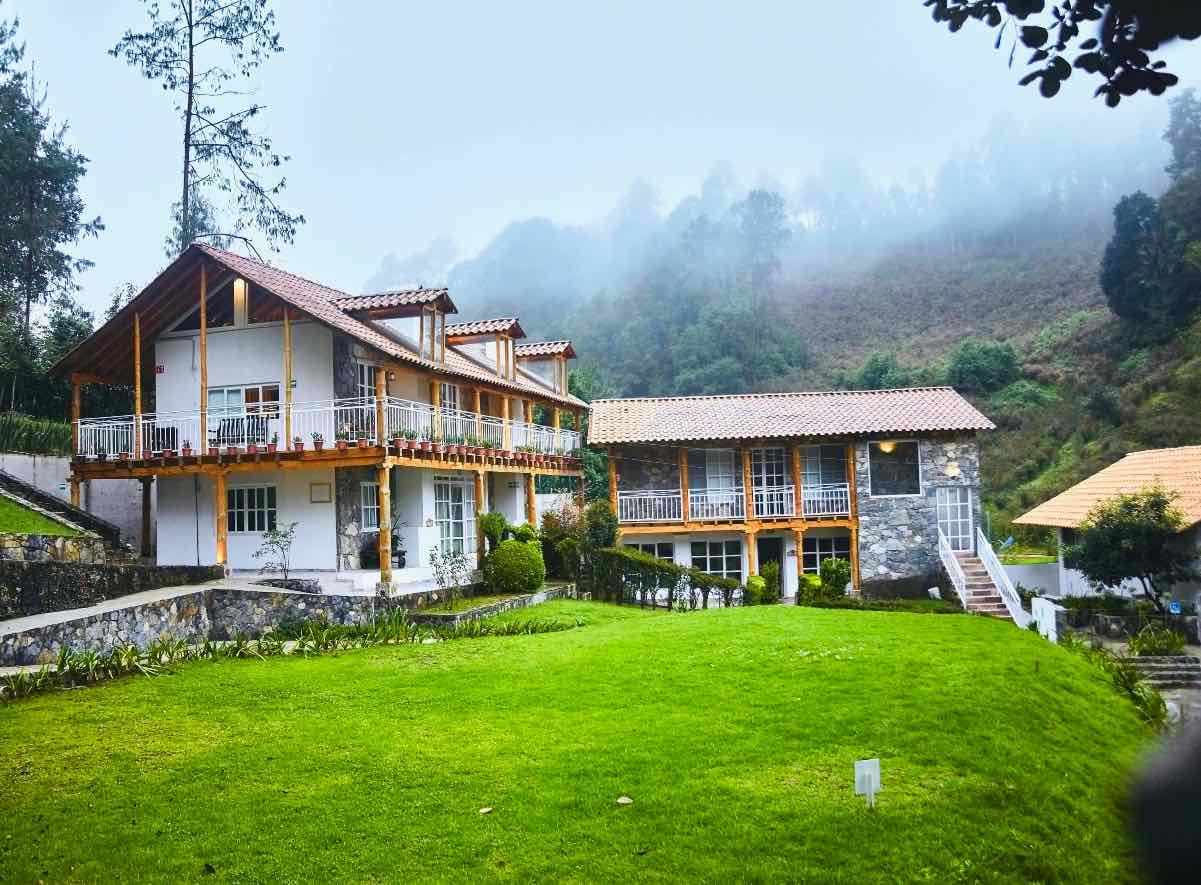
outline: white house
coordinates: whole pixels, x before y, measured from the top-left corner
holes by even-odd
[[[534,479],[539,474],[581,478],[579,429],[584,403],[567,392],[568,362],[575,354],[568,341],[527,343],[515,317],[451,324],[456,309],[446,289],[419,289],[363,295],[349,295],[248,258],[202,244],[192,244],[120,312],[62,359],[55,369],[73,380],[74,451],[70,492],[77,501],[80,482],[135,477],[152,485],[157,503],[157,562],[164,564],[225,564],[234,569],[254,569],[264,529],[297,523],[292,566],[298,570],[338,572],[364,586],[379,581],[394,585],[427,578],[430,553],[435,548],[477,553],[476,514],[497,509],[514,522],[536,520]],[[80,416],[79,389],[89,383],[128,385],[134,389],[134,413],[120,416]],[[400,549],[405,552],[403,567],[388,564]]]

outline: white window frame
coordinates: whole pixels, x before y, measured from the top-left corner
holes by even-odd
[[[745,549],[741,540],[737,539],[730,539],[716,540],[703,539],[699,540],[691,540],[689,544],[689,561],[691,566],[712,575],[742,580]],[[736,544],[738,548],[737,563],[737,571],[729,571],[729,560],[736,557],[725,548],[729,544]],[[704,566],[698,564],[698,558],[694,550],[694,545],[705,545]],[[721,559],[723,567],[720,571],[712,571],[708,567],[714,559]],[[721,548],[719,553],[714,553],[714,548],[718,544]]]
[[[953,550],[961,552],[971,552],[974,547],[974,505],[971,487],[963,485],[947,485],[935,487],[936,524],[947,538]],[[948,501],[943,500],[944,493],[956,492],[956,498],[961,493],[966,493],[964,500]],[[961,532],[949,532],[943,529],[944,522],[966,528]],[[966,511],[966,520],[962,515]],[[955,512],[952,517],[952,508]],[[944,521],[944,513],[947,517]]]
[[[233,485],[227,488],[226,511],[226,529],[228,534],[260,534],[265,531],[276,527],[278,523],[278,489],[274,484]],[[258,500],[260,492],[262,496],[261,506]]]
[[[375,365],[361,360],[355,360],[356,368],[356,397],[363,399],[375,397]]]
[[[807,536],[803,538],[800,554],[801,574],[820,574],[821,563],[826,559],[843,558],[850,562],[851,558],[850,551],[851,539],[849,535]],[[839,550],[835,549],[835,542],[845,542],[847,550],[845,556]],[[807,557],[816,556],[816,565],[811,568],[806,565]],[[817,549],[811,553],[806,551],[804,547],[811,544]]]
[[[801,461],[800,470],[803,486],[811,488],[817,486],[848,484],[848,465],[846,447],[840,445],[818,444],[801,447]],[[844,466],[841,475],[836,479],[826,483],[824,473],[824,464],[825,460],[837,460]],[[839,459],[827,459],[824,453],[828,450],[840,451]],[[810,467],[814,463],[816,467],[816,479]]]
[[[455,411],[459,411],[459,387],[452,383],[440,382],[440,404],[442,408]]]
[[[360,483],[360,523],[362,531],[370,532],[379,531],[381,516],[379,494],[379,483],[374,481],[365,481]]]
[[[435,524],[439,531],[438,547],[443,553],[456,552],[455,547],[459,546],[464,554],[473,557],[477,550],[476,523],[476,507],[473,478],[457,474],[434,475]],[[461,501],[454,501],[455,490],[461,490]],[[454,513],[454,508],[459,508],[459,514]],[[448,541],[450,549],[445,549]],[[445,505],[445,512],[440,505]]]
[[[925,487],[922,477],[922,453],[920,439],[881,439],[879,440],[868,440],[867,445],[866,457],[867,467],[867,483],[868,497],[881,499],[896,498],[916,498],[925,496]],[[911,443],[915,445],[917,457],[917,469],[919,485],[919,491],[915,493],[888,495],[880,495],[874,494],[871,475],[871,446],[885,442],[891,442],[899,444],[906,444]]]
[[[783,447],[761,447],[751,449],[751,464],[752,483],[755,488],[787,486],[791,484],[788,468],[787,453]],[[778,472],[774,469],[778,466]]]
[[[669,541],[667,542],[626,542],[624,546],[650,555],[667,562],[674,562],[674,543]],[[666,547],[669,554],[665,556],[659,548]]]
[[[282,386],[279,382],[270,381],[238,385],[227,385],[209,388],[206,397],[208,406],[207,411],[210,416],[236,416],[246,414],[263,414],[269,417],[278,417],[281,404]],[[212,406],[213,395],[219,392],[226,401],[229,393],[237,391],[240,403],[234,410],[224,404],[215,410]],[[263,389],[275,387],[277,398],[272,401],[264,401],[263,396]],[[258,390],[258,402],[248,405],[246,399],[246,390]]]

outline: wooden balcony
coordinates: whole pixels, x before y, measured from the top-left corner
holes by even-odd
[[[687,520],[683,508],[684,493],[682,489],[619,491],[617,497],[619,522],[623,524],[639,524],[695,522],[711,523],[737,523],[746,521],[746,503],[745,486],[715,489],[688,489]],[[801,507],[798,511],[795,488],[792,484],[752,487],[753,518],[757,520],[830,519],[848,518],[851,513],[851,496],[849,483],[838,483],[802,488]]]

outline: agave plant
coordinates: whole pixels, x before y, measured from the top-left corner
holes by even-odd
[[[262,635],[257,642],[257,649],[261,657],[278,656],[285,654],[284,640],[279,637],[272,632],[269,632]]]

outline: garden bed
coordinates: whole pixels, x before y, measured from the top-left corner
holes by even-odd
[[[552,600],[575,596],[575,585],[566,584],[546,587],[532,594],[493,594],[458,598],[454,604],[441,603],[434,607],[409,612],[409,618],[414,623],[429,626],[454,627],[466,621],[477,620],[515,609],[543,603]]]
[[[322,592],[319,582],[314,579],[284,578],[261,578],[253,582],[256,586],[264,586],[304,593],[318,594]]]

